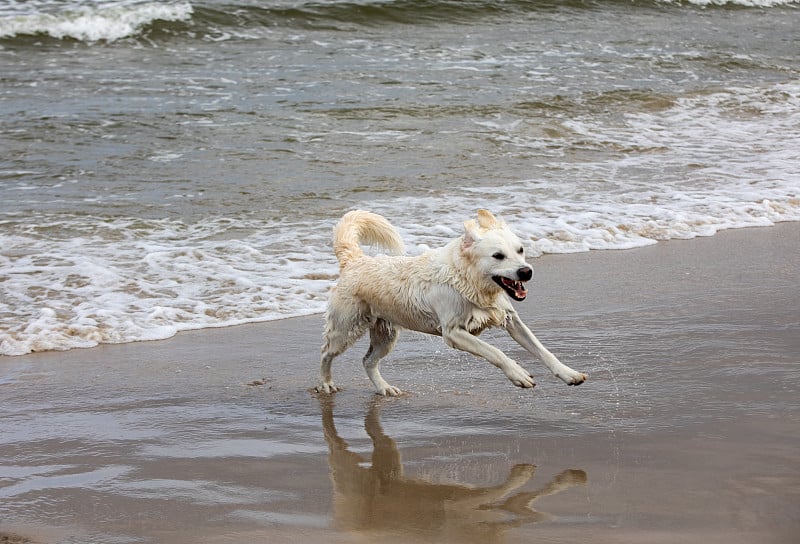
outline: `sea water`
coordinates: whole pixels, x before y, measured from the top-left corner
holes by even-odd
[[[330,247],[331,228],[345,211],[360,207],[383,214],[400,230],[412,255],[461,235],[462,222],[484,207],[503,217],[525,241],[530,254],[631,248],[670,239],[712,235],[720,230],[800,220],[800,6],[792,0],[670,1],[651,0],[443,1],[282,1],[0,0],[0,355],[166,338],[182,330],[278,319],[322,311],[338,268]]]

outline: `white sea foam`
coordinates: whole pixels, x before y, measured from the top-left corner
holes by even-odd
[[[46,241],[26,236],[6,237],[0,241],[3,248],[0,317],[4,326],[0,336],[0,354],[16,355],[37,351],[90,347],[98,344],[163,339],[183,330],[256,322],[321,312],[338,269],[328,245],[332,221],[281,225],[236,223],[236,230],[254,232],[234,240],[214,240],[214,234],[231,229],[231,221],[210,221],[190,228],[180,223],[156,222],[128,231],[133,221],[103,222],[105,229],[119,229],[117,240],[113,236]],[[516,210],[478,192],[445,202],[439,198],[413,198],[371,203],[370,207],[392,217],[409,243],[411,254],[438,246],[460,233],[460,222],[477,207],[488,205],[503,215],[527,241],[532,254],[638,247],[663,239],[710,235],[722,228],[772,225],[775,221],[800,220],[799,203],[724,199],[699,205],[690,198],[672,200],[678,206],[638,203],[620,206],[613,198],[592,206],[561,200],[544,201],[526,211]],[[93,218],[79,218],[90,229]],[[526,186],[522,181],[514,193]]]
[[[45,225],[45,229],[57,232],[93,231],[95,235],[82,237],[61,236],[47,239],[23,234],[2,237],[2,291],[0,314],[4,326],[0,336],[0,353],[13,355],[36,351],[92,346],[97,344],[166,338],[181,330],[234,324],[318,312],[323,308],[325,295],[337,267],[329,255],[322,259],[323,247],[313,245],[328,239],[331,225],[321,226],[318,236],[305,232],[309,226],[299,228],[297,233],[309,253],[301,253],[291,227],[236,224],[260,232],[234,240],[214,240],[231,229],[232,222],[224,219],[188,226],[180,222],[128,220],[105,221],[90,217],[76,217]]]
[[[44,34],[58,39],[69,38],[89,42],[105,41],[109,42],[136,35],[143,27],[157,20],[170,21],[189,20],[194,10],[188,2],[171,3],[130,1],[123,0],[89,3],[75,2],[67,7],[48,1],[27,2],[24,10],[5,11],[0,18],[0,37]]]
[[[669,239],[712,235],[721,229],[771,225],[780,221],[800,221],[800,81],[769,86],[732,88],[710,93],[684,94],[659,111],[641,110],[611,120],[592,115],[565,119],[561,145],[552,146],[551,168],[540,177],[450,191],[371,199],[360,205],[386,215],[400,230],[412,255],[439,246],[461,233],[461,223],[482,206],[502,215],[526,241],[531,254],[631,248]],[[290,217],[278,223],[264,219],[213,217],[198,222],[42,214],[38,217],[10,217],[0,224],[0,354],[8,355],[168,337],[181,330],[255,322],[321,312],[337,272],[329,237],[336,217],[314,218]],[[515,153],[534,147],[537,153],[549,152],[525,119],[498,119],[496,123],[478,119],[474,125]],[[564,149],[580,149],[577,157],[563,157]]]

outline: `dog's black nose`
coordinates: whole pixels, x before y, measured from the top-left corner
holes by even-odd
[[[533,270],[529,267],[523,267],[517,270],[517,274],[520,281],[527,281],[531,279],[533,275]]]

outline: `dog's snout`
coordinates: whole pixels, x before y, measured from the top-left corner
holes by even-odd
[[[528,266],[518,269],[517,274],[520,281],[527,281],[531,279],[533,275],[533,270]]]

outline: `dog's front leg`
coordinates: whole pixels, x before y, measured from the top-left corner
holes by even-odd
[[[541,360],[554,375],[569,385],[578,385],[584,382],[587,378],[586,374],[576,371],[561,362],[548,350],[543,346],[528,327],[523,323],[518,314],[515,312],[510,315],[505,327],[514,340],[528,351]]]
[[[443,338],[447,345],[483,358],[502,370],[511,382],[518,387],[531,388],[535,386],[534,378],[530,373],[498,349],[474,336],[464,329],[459,327],[454,327],[443,332]]]

